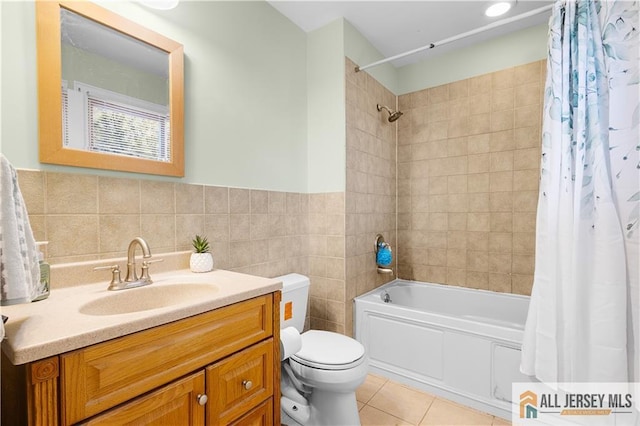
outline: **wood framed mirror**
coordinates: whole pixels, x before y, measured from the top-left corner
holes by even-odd
[[[36,1],[36,30],[38,71],[39,152],[40,162],[63,165],[182,177],[184,173],[184,134],[183,45],[92,3],[84,1]]]

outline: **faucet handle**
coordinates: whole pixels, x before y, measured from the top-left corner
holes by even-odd
[[[105,270],[111,270],[112,274],[112,279],[110,283],[110,288],[117,284],[121,284],[123,282],[121,278],[119,265],[115,264],[115,265],[102,266],[93,268],[94,271]]]
[[[143,260],[142,265],[142,273],[140,279],[143,280],[147,281],[150,283],[152,282],[150,277],[149,274],[149,265],[153,263],[163,262],[165,260],[163,259],[151,259],[147,260]]]

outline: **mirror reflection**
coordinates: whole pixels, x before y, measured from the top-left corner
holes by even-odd
[[[168,57],[167,53],[83,17],[69,10],[60,9],[61,28],[63,143],[65,147],[148,159],[166,162],[170,160],[170,135],[168,93]]]
[[[182,139],[183,95],[182,46],[160,35],[88,2],[59,3],[37,2],[38,23],[41,162],[178,176],[184,176]],[[53,109],[44,104],[52,105],[58,96],[60,101]],[[59,36],[51,39],[51,30],[59,31]]]

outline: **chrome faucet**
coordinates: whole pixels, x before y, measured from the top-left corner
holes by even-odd
[[[111,269],[112,277],[108,290],[119,290],[144,286],[152,283],[149,273],[149,264],[162,261],[164,259],[149,260],[152,256],[148,243],[141,237],[136,237],[129,243],[127,259],[127,270],[125,280],[121,280],[119,265],[97,267],[93,270]],[[140,276],[137,275],[135,254],[136,252],[136,246],[140,246],[143,255],[143,259]]]

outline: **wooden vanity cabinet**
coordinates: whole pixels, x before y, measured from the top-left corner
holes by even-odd
[[[54,425],[122,425],[126,424],[145,425],[280,425],[279,312],[280,292],[278,291],[174,322],[22,366],[11,366],[7,375],[3,363],[2,424]],[[41,368],[45,361],[51,373],[38,383],[34,383],[34,369]],[[9,388],[17,391],[8,396],[7,379]],[[27,403],[18,402],[23,396]]]

